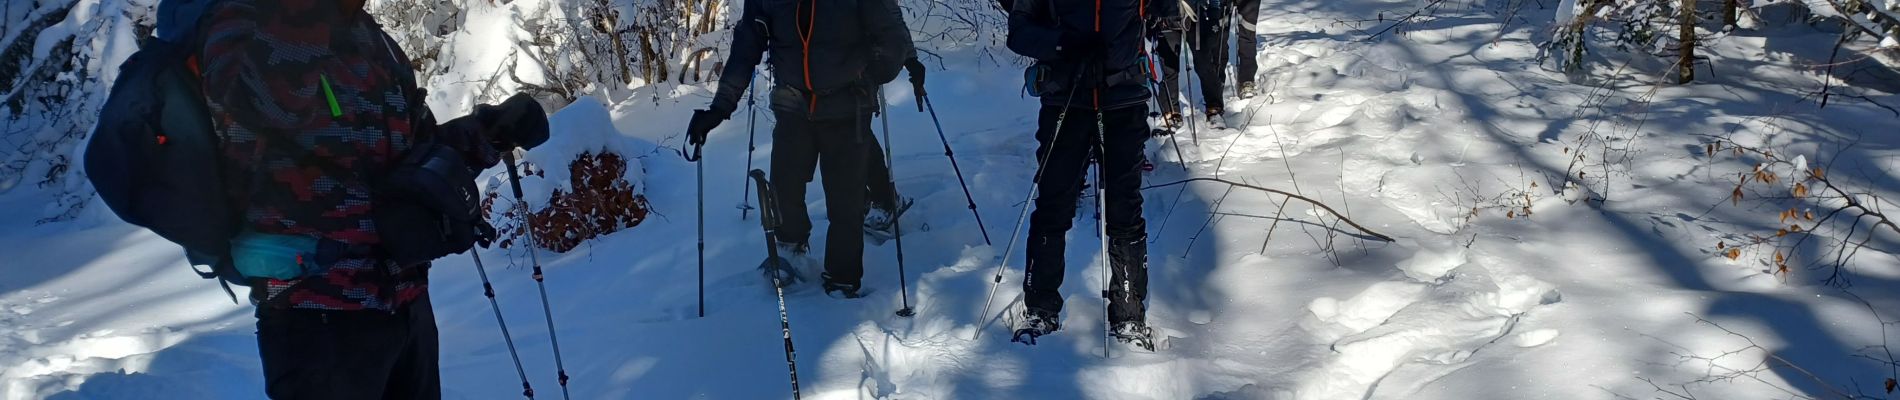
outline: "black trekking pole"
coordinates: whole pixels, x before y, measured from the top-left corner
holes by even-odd
[[[783,289],[785,285],[782,278],[788,276],[793,267],[777,253],[776,230],[781,223],[776,198],[764,172],[759,170],[751,170],[748,176],[758,185],[758,194],[761,211],[761,224],[765,233],[765,243],[768,256],[761,268],[772,277],[772,284],[777,297],[785,359],[787,363],[794,399],[801,399],[801,393],[797,370],[795,351]]]
[[[754,95],[756,91],[756,70],[747,91],[748,123],[748,150],[746,160],[746,170],[751,171],[753,155],[756,148],[756,101]],[[754,208],[749,203],[751,186],[742,178],[742,203],[739,207],[742,211],[742,220],[748,219],[748,212]],[[703,205],[703,189],[702,191],[701,201]],[[702,256],[702,270],[703,268],[703,254]],[[703,229],[703,217],[701,223]]]
[[[527,241],[532,265],[532,277],[537,283],[549,332],[550,340],[557,366],[557,374],[558,382],[561,387],[564,399],[571,399],[567,385],[569,378],[565,371],[564,364],[561,354],[545,287],[543,267],[538,259],[538,252],[532,231],[531,211],[526,202],[516,165],[516,160],[512,151],[502,152],[510,179],[512,190],[516,198],[516,205],[519,209],[524,227],[524,237]]]
[[[919,103],[926,109],[931,117],[944,148],[944,155],[948,158],[953,170],[966,197],[967,206],[975,218],[986,245],[993,245],[977,206],[952,150],[937,114],[934,110],[934,105],[929,99],[928,95],[920,92],[918,96]]]
[[[696,227],[697,241],[698,281],[698,317],[705,318],[705,210],[705,196],[704,163],[700,162],[702,158],[703,143],[694,145],[693,153],[686,159],[696,165],[697,208],[697,223]]]
[[[529,399],[534,399],[534,391],[526,376],[525,371],[521,362],[510,332],[499,308],[494,289],[485,271],[485,267],[477,252],[471,250],[470,254],[473,259],[483,286],[485,296],[491,304],[491,308],[500,327],[505,342],[523,388],[522,394]]]
[[[901,317],[910,317],[916,315],[908,300],[907,277],[902,237],[901,213],[891,212],[896,252],[897,263],[900,274],[900,296],[902,300],[902,308],[894,313]],[[878,95],[879,104],[878,108],[883,127],[886,165],[892,180],[892,186],[895,187],[895,177],[893,152],[894,147],[891,141],[891,133],[888,114],[883,93],[880,88]],[[892,200],[894,204],[900,204],[901,200],[893,189]]]
[[[1202,26],[1208,22],[1198,16],[1194,26],[1190,29],[1193,35],[1191,40],[1183,40],[1181,47],[1184,55],[1183,64],[1187,71],[1186,75],[1191,89],[1200,89],[1203,104],[1207,93],[1202,89],[1198,70],[1195,66],[1205,54],[1198,53],[1201,49],[1201,41],[1204,40]],[[1191,136],[1192,144],[1198,147],[1199,143],[1198,129],[1194,122],[1196,118],[1186,118],[1187,114],[1183,114],[1184,120],[1188,125]],[[1189,112],[1200,112],[1195,104],[1195,96],[1187,94]],[[1200,10],[1203,15],[1208,10]],[[1190,61],[1188,57],[1193,57]]]
[[[1104,175],[1106,154],[1105,150],[1106,134],[1103,112],[1098,104],[1096,111],[1096,123],[1098,134],[1096,146],[1090,151],[1096,154],[1093,160],[1096,165],[1094,181],[1096,190],[1096,214],[1098,237],[1101,243],[1100,256],[1103,263],[1103,290],[1102,295],[1104,331],[1104,358],[1110,357],[1110,347],[1113,340],[1113,324],[1111,316],[1110,293],[1113,284],[1111,279],[1114,263],[1110,256],[1109,248],[1111,244],[1107,232],[1105,195],[1106,191],[1103,179]]]
[[[1165,78],[1160,68],[1155,68],[1149,78],[1149,85],[1156,101],[1156,109],[1172,110],[1175,115],[1185,120],[1185,116],[1176,102],[1178,92],[1166,92]],[[1178,140],[1175,134],[1174,127],[1170,126],[1166,131],[1168,138],[1169,146],[1173,148],[1180,166],[1184,171],[1188,170],[1184,154],[1179,147]],[[1163,36],[1155,37],[1157,45],[1166,45],[1164,32]],[[1164,125],[1171,122],[1166,112],[1162,112],[1161,120]],[[1144,55],[1152,56],[1144,43]],[[1178,71],[1176,87],[1178,91]],[[1156,64],[1143,64],[1149,67]]]

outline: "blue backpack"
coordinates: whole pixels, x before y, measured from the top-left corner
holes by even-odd
[[[85,151],[85,169],[100,198],[121,219],[149,230],[184,248],[187,261],[202,278],[217,279],[236,302],[229,285],[246,283],[230,261],[230,240],[240,231],[241,211],[226,196],[220,172],[220,150],[223,139],[218,135],[205,99],[197,57],[201,42],[197,27],[199,18],[220,0],[162,0],[158,7],[157,32],[122,64]]]

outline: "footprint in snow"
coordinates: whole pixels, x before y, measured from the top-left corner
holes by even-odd
[[[1402,265],[1413,278],[1425,278],[1427,282],[1382,282],[1345,301],[1327,298],[1314,301],[1309,307],[1314,316],[1303,325],[1319,339],[1330,343],[1331,353],[1298,382],[1295,399],[1363,398],[1380,385],[1395,384],[1382,381],[1400,367],[1408,364],[1445,365],[1462,363],[1494,343],[1505,340],[1519,348],[1540,346],[1554,340],[1559,332],[1547,329],[1512,335],[1521,317],[1536,307],[1561,301],[1560,295],[1552,285],[1490,266],[1490,260],[1466,261],[1466,255],[1426,252]],[[1439,272],[1443,264],[1459,262],[1458,266]]]

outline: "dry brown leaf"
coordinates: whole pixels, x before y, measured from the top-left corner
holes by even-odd
[[[1809,194],[1809,190],[1805,184],[1800,183],[1796,183],[1793,188],[1793,196],[1797,198],[1805,198]]]
[[[1740,256],[1740,248],[1731,248],[1726,252],[1726,257],[1731,260],[1737,260]]]
[[[1806,220],[1811,221],[1815,220],[1815,216],[1814,212],[1810,210],[1806,212],[1805,217]]]
[[[1893,378],[1888,378],[1885,382],[1885,389],[1887,393],[1892,393],[1896,389],[1896,385],[1900,383]]]

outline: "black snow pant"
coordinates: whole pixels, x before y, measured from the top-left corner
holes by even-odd
[[[896,197],[896,191],[893,178],[887,164],[884,152],[874,135],[867,135],[865,140],[866,154],[865,176],[866,190],[866,201],[872,206],[893,212],[897,210]]]
[[[793,244],[808,243],[813,227],[806,205],[806,187],[821,166],[828,221],[824,266],[830,282],[853,285],[859,284],[863,274],[863,222],[866,211],[867,146],[876,146],[871,140],[869,110],[854,118],[812,120],[807,114],[794,112],[776,112],[777,123],[774,129],[770,179],[776,192],[783,224],[776,233],[781,242]]]
[[[1046,165],[1041,172],[1026,251],[1025,305],[1029,312],[1047,316],[1058,315],[1064,303],[1059,290],[1065,274],[1065,236],[1073,226],[1084,179],[1091,175],[1091,155],[1103,148],[1101,188],[1106,190],[1106,218],[1111,274],[1109,293],[1111,323],[1145,321],[1145,301],[1147,289],[1147,258],[1145,220],[1142,215],[1142,169],[1143,149],[1149,133],[1144,107],[1137,106],[1105,111],[1102,116],[1102,132],[1098,132],[1095,110],[1071,108],[1058,133],[1055,128],[1065,111],[1060,107],[1044,105],[1040,117],[1038,159]]]
[[[268,397],[279,400],[440,399],[438,331],[427,294],[394,313],[374,311],[337,311],[261,308],[257,312],[257,335]]]
[[[1208,109],[1224,109],[1224,86],[1226,82],[1226,66],[1230,53],[1227,38],[1238,30],[1237,41],[1238,54],[1235,58],[1235,73],[1239,83],[1252,82],[1257,74],[1258,67],[1257,63],[1258,43],[1257,24],[1260,0],[1239,0],[1229,6],[1223,6],[1217,9],[1201,11],[1195,28],[1197,37],[1194,44],[1194,64],[1205,104]]]

